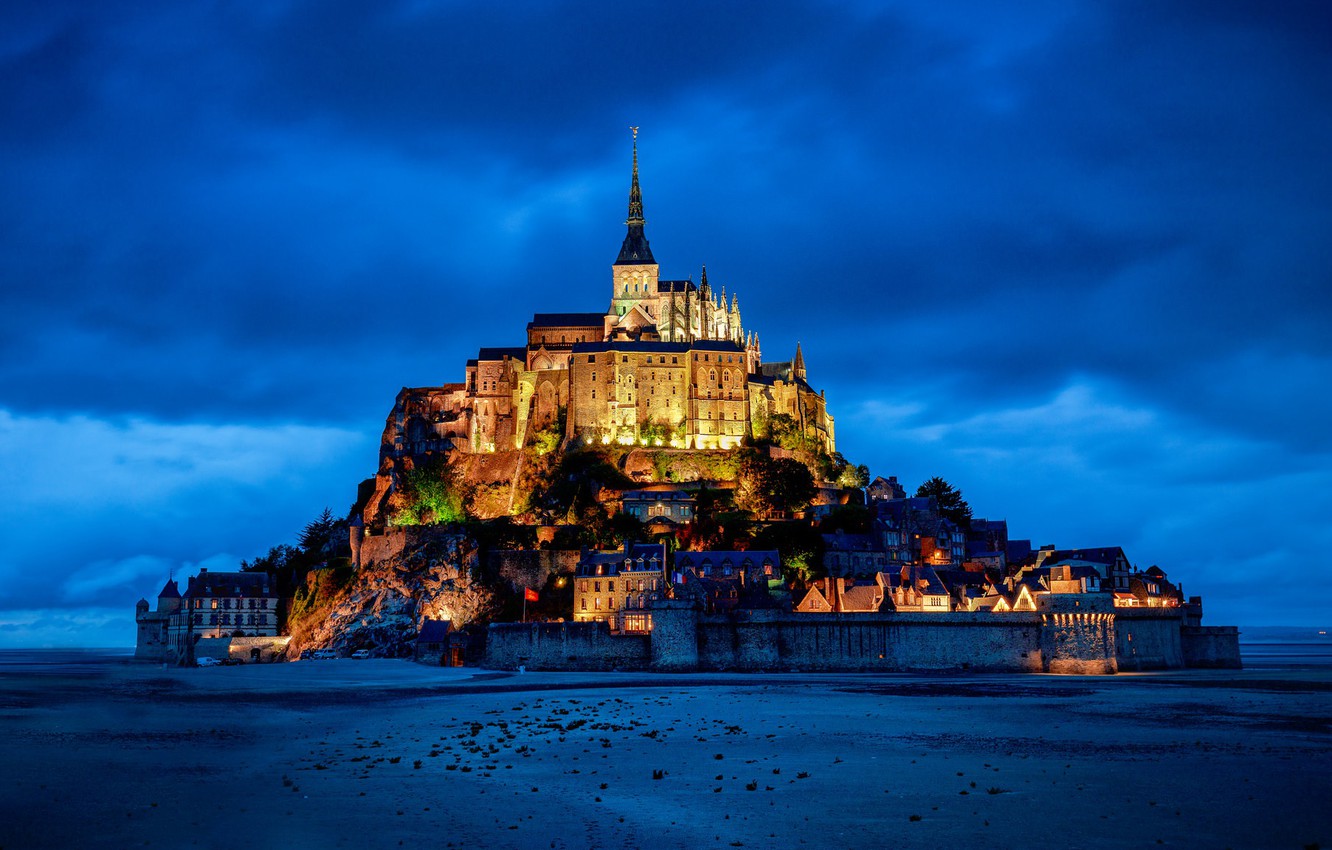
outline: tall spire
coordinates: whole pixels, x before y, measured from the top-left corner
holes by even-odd
[[[629,197],[627,225],[628,231],[615,265],[656,265],[644,232],[645,219],[643,213],[642,199],[639,181],[637,149],[637,127],[631,127],[633,143],[631,189]]]
[[[793,377],[802,381],[806,380],[806,368],[800,343],[798,341],[795,357],[792,363],[792,369]]]
[[[632,150],[632,172],[627,224],[632,225],[636,224],[642,226],[645,222],[643,215],[642,200],[639,179],[637,148],[637,127],[630,127],[633,135]]]

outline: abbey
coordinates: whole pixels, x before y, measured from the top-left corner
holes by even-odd
[[[758,334],[743,329],[738,295],[713,290],[704,267],[699,280],[663,280],[646,235],[635,132],[626,234],[612,269],[609,307],[603,312],[536,314],[528,324],[524,347],[483,348],[466,365],[465,382],[401,390],[384,434],[383,453],[397,456],[438,451],[485,453],[520,448],[538,432],[554,433],[567,442],[636,444],[707,450],[736,448],[748,436],[765,436],[771,416],[783,414],[827,451],[834,450],[834,426],[823,395],[810,387],[800,346],[790,361],[762,363]]]

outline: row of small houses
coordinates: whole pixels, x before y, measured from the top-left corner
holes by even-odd
[[[1036,610],[1035,596],[1047,593],[1110,593],[1120,607],[1177,607],[1183,603],[1182,591],[1167,581],[1164,573],[1157,567],[1133,575],[1121,548],[1058,550],[1047,546],[1025,561],[1004,567],[971,561],[949,566],[914,563],[880,570],[869,553],[859,570],[835,571],[827,578],[815,581],[792,607],[796,613],[1007,611]],[[732,550],[678,551],[670,561],[664,544],[626,543],[622,549],[611,551],[583,550],[575,571],[572,619],[577,622],[607,622],[614,631],[639,632],[651,629],[651,604],[661,598],[692,599],[707,613],[716,613],[738,608],[775,608],[793,604],[786,599],[778,550]],[[829,547],[835,546],[834,534],[824,537]]]
[[[1002,579],[991,570],[945,569],[924,565],[908,565],[895,572],[877,572],[870,579],[831,577],[816,581],[795,608],[796,613],[862,613],[892,611],[930,613],[1036,611],[1036,596],[1052,593],[1112,593],[1116,607],[1180,607],[1184,601],[1181,590],[1170,583],[1158,567],[1128,576],[1128,590],[1112,590],[1098,565],[1085,562],[1033,567]]]

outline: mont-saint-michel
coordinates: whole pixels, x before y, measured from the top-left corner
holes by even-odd
[[[377,475],[363,482],[345,519],[326,512],[303,529],[298,546],[279,546],[236,572],[204,571],[137,603],[138,659],[173,664],[241,663],[343,656],[409,658],[428,664],[539,671],[771,671],[878,672],[940,671],[1084,673],[1241,666],[1236,628],[1202,624],[1203,601],[1160,567],[1139,568],[1118,545],[1039,545],[1010,535],[1007,521],[975,517],[958,486],[934,477],[910,491],[892,475],[875,477],[837,451],[832,409],[797,342],[788,358],[765,356],[759,331],[744,326],[739,293],[707,277],[664,278],[649,239],[634,127],[624,236],[601,294],[604,311],[534,314],[520,346],[480,346],[457,383],[401,389],[383,428]]]

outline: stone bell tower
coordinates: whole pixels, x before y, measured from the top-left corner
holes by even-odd
[[[628,208],[627,233],[613,268],[613,288],[610,315],[623,317],[635,304],[643,303],[646,310],[655,311],[659,268],[650,249],[644,230],[645,223],[639,179],[636,141],[638,128],[633,126],[633,164]]]

